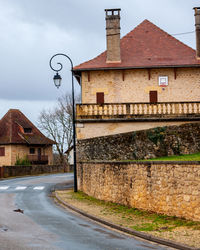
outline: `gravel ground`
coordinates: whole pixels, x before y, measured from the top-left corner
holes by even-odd
[[[142,218],[139,216],[135,216],[131,218],[126,216],[122,212],[121,214],[112,212],[107,209],[106,205],[98,205],[94,204],[94,202],[82,199],[82,200],[72,197],[71,191],[56,191],[57,195],[64,201],[73,206],[87,213],[98,217],[119,225],[131,228],[133,229],[133,226],[147,223],[148,224],[152,222],[148,219]],[[190,226],[178,226],[168,230],[168,229],[151,231],[146,231],[144,232],[158,237],[175,241],[179,243],[198,248],[200,249],[200,227]]]

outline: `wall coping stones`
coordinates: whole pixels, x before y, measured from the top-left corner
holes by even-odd
[[[84,163],[91,164],[104,164],[121,165],[127,165],[131,164],[144,165],[177,165],[200,165],[200,161],[81,161],[77,162],[80,164]]]
[[[199,115],[187,116],[186,115],[183,117],[161,117],[161,116],[149,118],[144,116],[132,118],[108,118],[104,119],[104,117],[100,118],[99,117],[95,119],[76,119],[76,123],[106,123],[131,122],[152,122],[177,121],[200,121],[200,117]]]

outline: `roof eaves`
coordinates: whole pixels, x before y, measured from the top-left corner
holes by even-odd
[[[23,145],[28,143],[24,142],[25,143],[22,142],[7,142],[3,143],[5,142],[0,142],[0,145]]]
[[[85,68],[73,70],[75,72],[80,71],[78,72],[85,71],[90,71],[107,70],[115,70],[132,69],[140,69],[157,68],[188,68],[192,67],[196,68],[200,67],[200,64],[189,64],[187,65],[160,65],[144,66],[122,67],[108,67],[92,68]]]

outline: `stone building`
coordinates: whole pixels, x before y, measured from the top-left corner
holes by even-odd
[[[183,123],[200,121],[200,8],[194,8],[195,12],[196,28],[197,47],[196,51],[184,44],[149,21],[145,20],[121,39],[120,36],[120,9],[106,9],[106,26],[107,50],[93,59],[74,67],[74,73],[81,78],[82,99],[82,103],[77,105],[77,139],[82,139],[115,134],[169,125],[178,125]]]
[[[18,159],[22,160],[27,159],[33,164],[49,164],[49,165],[53,164],[52,146],[55,142],[44,136],[28,119],[20,110],[14,109],[10,109],[4,116],[0,121],[0,166],[6,165],[7,166],[14,165]]]

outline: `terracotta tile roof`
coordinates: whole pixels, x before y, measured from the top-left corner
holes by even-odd
[[[55,143],[55,142],[51,140],[42,134],[28,119],[20,110],[14,109],[10,109],[4,116],[0,121],[0,144],[15,144],[44,145],[51,145]],[[29,131],[25,134],[24,129],[31,129],[31,132]]]
[[[95,58],[89,61],[83,63],[73,68],[76,71],[80,71],[87,70],[117,68],[138,68],[159,67],[198,66],[200,66],[200,60],[196,60],[196,51],[184,44],[155,25],[147,20],[145,20],[129,33],[121,39],[121,63],[106,63],[106,51],[101,54]]]

